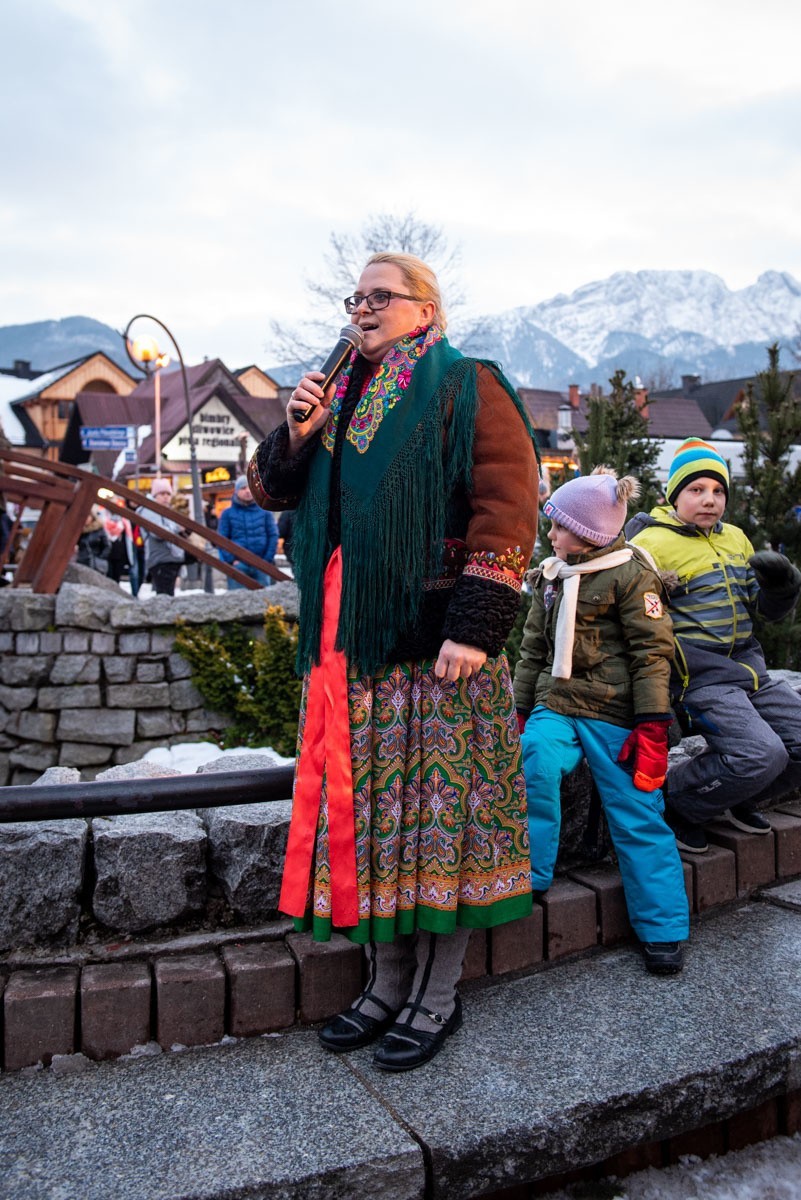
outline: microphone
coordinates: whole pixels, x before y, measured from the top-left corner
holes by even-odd
[[[340,330],[340,338],[320,369],[325,377],[318,383],[324,392],[339,372],[353,349],[359,349],[364,337],[363,330],[357,325],[349,323]],[[310,405],[304,410],[296,409],[292,411],[292,417],[297,423],[302,423],[308,420],[315,406]]]

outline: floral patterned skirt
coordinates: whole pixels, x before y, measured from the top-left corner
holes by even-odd
[[[340,930],[356,942],[392,941],[396,935],[420,929],[448,934],[458,926],[486,928],[526,916],[531,910],[530,868],[525,791],[517,723],[507,660],[505,654],[489,660],[477,675],[451,683],[435,677],[432,660],[392,663],[370,678],[348,673],[348,707],[353,786],[359,924]],[[306,916],[296,927],[311,930],[316,940],[329,940],[332,929],[326,781],[323,777]],[[302,744],[309,679],[305,681],[301,707],[298,751]]]

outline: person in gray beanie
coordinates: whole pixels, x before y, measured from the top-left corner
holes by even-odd
[[[681,863],[673,835],[663,818],[664,802],[660,788],[667,770],[667,730],[672,718],[668,691],[673,644],[671,620],[666,613],[661,580],[646,555],[626,544],[622,531],[629,501],[639,495],[639,483],[630,476],[619,480],[607,467],[558,487],[542,508],[552,522],[548,537],[555,551],[532,575],[532,603],[524,632],[514,684],[526,780],[533,890],[542,894],[551,884],[559,846],[561,781],[585,756],[600,794],[621,872],[630,921],[641,943],[646,969],[655,974],[673,974],[683,969],[682,941],[689,935],[688,906]]]
[[[259,507],[254,501],[245,475],[236,478],[231,506],[221,513],[218,528],[219,533],[268,562],[273,563],[278,540],[278,532],[275,518],[271,512]],[[264,587],[270,586],[274,581],[267,573],[238,559],[233,553],[220,549],[219,553],[222,560],[236,566],[238,570],[256,580]],[[229,590],[241,588],[245,586],[228,577],[227,584]]]

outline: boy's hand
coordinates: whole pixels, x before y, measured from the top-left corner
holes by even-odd
[[[778,590],[790,592],[801,589],[801,572],[783,554],[773,551],[759,551],[749,559],[749,563],[754,571],[759,586],[771,591]]]
[[[634,786],[640,790],[650,792],[657,790],[663,782],[667,773],[668,757],[668,733],[669,721],[644,721],[635,727],[626,740],[618,757],[618,763],[631,763]]]

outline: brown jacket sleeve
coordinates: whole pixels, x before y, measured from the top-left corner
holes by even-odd
[[[528,567],[536,537],[538,510],[538,475],[535,449],[523,419],[508,393],[489,368],[478,365],[479,400],[474,441],[473,484],[470,500],[471,513],[466,536],[468,559],[454,590],[443,629],[443,637],[482,648],[491,657],[501,652],[518,612],[523,573]]]

